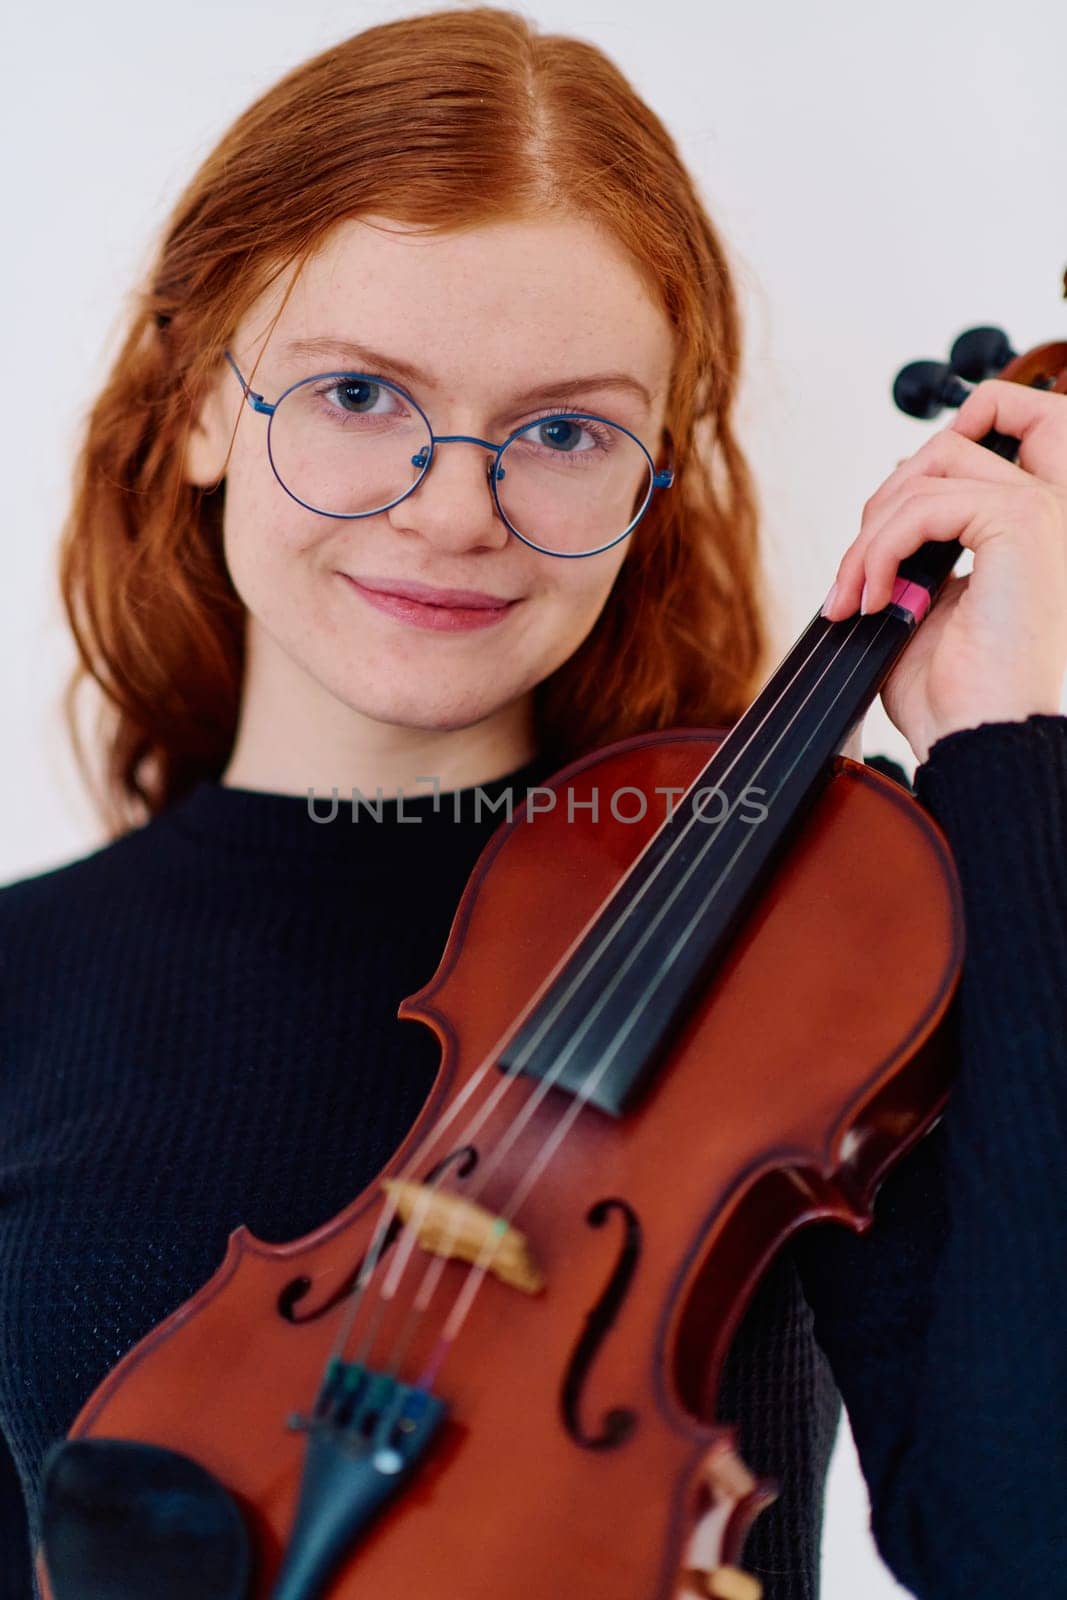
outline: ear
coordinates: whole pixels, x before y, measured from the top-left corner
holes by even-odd
[[[237,384],[233,384],[233,397],[229,396],[224,386],[224,371],[211,386],[192,421],[186,443],[183,470],[184,481],[205,488],[212,488],[218,485],[225,473],[230,442],[236,419],[233,413],[233,398],[240,400]]]

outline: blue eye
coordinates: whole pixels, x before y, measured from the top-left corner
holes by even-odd
[[[313,386],[312,392],[316,400],[322,401],[335,416],[358,416],[397,417],[401,414],[400,397],[384,384],[372,376],[354,374],[335,377]]]
[[[369,380],[353,378],[334,383],[320,392],[336,397],[336,403],[344,410],[356,413],[371,411],[383,393],[381,386]]]
[[[574,450],[579,444],[582,429],[578,423],[571,419],[556,419],[543,423],[539,431],[544,441],[556,448],[566,451]]]
[[[556,410],[543,413],[543,421],[535,420],[525,426],[517,437],[516,444],[521,440],[531,451],[542,451],[546,456],[567,457],[586,466],[591,466],[595,458],[602,458],[616,449],[623,437],[614,425],[584,416],[562,416]]]

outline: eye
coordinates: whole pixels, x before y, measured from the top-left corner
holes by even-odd
[[[343,409],[353,413],[368,413],[379,409],[379,402],[384,401],[388,407],[394,403],[394,398],[389,390],[384,389],[382,385],[369,379],[352,378],[343,380],[321,388],[317,392],[323,395],[336,397],[336,403]]]
[[[541,441],[555,448],[569,452],[579,448],[581,437],[585,431],[579,423],[571,418],[554,418],[546,421],[536,430]]]
[[[357,374],[340,374],[311,386],[314,401],[322,415],[342,423],[346,417],[371,416],[380,418],[399,417],[405,414],[401,397],[396,391],[373,375]]]
[[[529,423],[515,441],[541,452],[558,456],[604,454],[611,450],[619,437],[614,426],[587,417],[565,416],[550,412],[542,420]]]

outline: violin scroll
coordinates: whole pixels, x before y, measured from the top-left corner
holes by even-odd
[[[965,330],[953,342],[947,361],[925,359],[907,363],[896,375],[892,391],[895,405],[905,413],[921,420],[933,420],[943,409],[961,406],[971,392],[970,386],[995,376],[1058,393],[1067,393],[1067,342],[1052,341],[1021,354],[1014,350],[1006,333],[998,327],[981,325]],[[1008,456],[1009,450],[994,443],[989,446]],[[1063,275],[1064,295],[1067,299],[1067,272]],[[1017,441],[1005,441],[1005,445],[1017,446]]]

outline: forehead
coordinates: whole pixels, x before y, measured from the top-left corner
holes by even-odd
[[[583,218],[555,217],[497,223],[431,236],[384,217],[340,223],[303,269],[269,339],[268,350],[291,340],[329,336],[373,342],[439,376],[442,389],[475,382],[497,387],[519,375],[524,381],[553,380],[608,368],[628,368],[659,397],[667,383],[674,343],[669,321],[633,258],[605,230]],[[257,352],[294,272],[292,268],[260,300],[245,320],[247,340]]]

